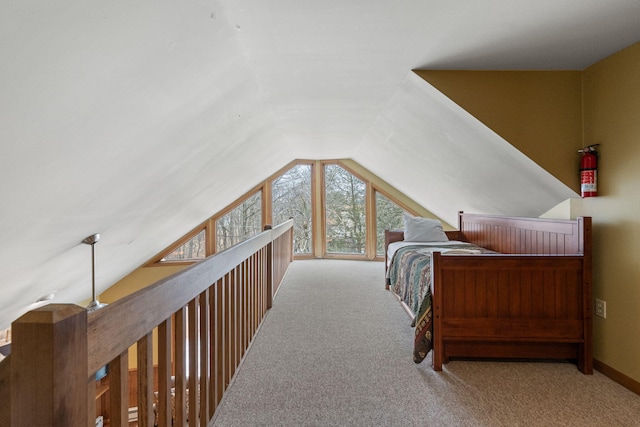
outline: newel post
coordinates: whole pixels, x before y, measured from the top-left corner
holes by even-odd
[[[266,306],[267,310],[272,309],[273,299],[273,262],[274,264],[273,255],[273,238],[271,238],[266,248],[266,273],[266,283],[267,301]],[[272,230],[272,225],[265,225],[264,230]]]
[[[87,399],[87,373],[88,369],[87,334],[87,313],[85,309],[72,304],[51,304],[25,314],[12,323],[11,386],[11,417],[13,426],[51,426],[62,427],[87,425],[88,416]]]

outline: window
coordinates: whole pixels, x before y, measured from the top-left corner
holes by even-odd
[[[404,210],[401,200],[389,195],[395,192],[389,187],[352,160],[306,160],[294,161],[258,185],[226,208],[207,219],[188,234],[151,260],[148,265],[195,262],[246,240],[262,231],[266,222],[276,226],[290,219],[294,218],[294,253],[298,258],[329,257],[379,259],[384,256],[384,229],[401,229],[403,225],[402,214]]]
[[[384,230],[399,230],[404,227],[403,220],[403,216],[404,210],[381,193],[376,191],[375,193],[376,197],[376,255],[380,256],[384,256]]]
[[[366,246],[366,187],[365,183],[337,164],[325,164],[325,193],[326,249],[327,253],[358,254],[365,254]]]
[[[311,254],[313,250],[312,203],[312,164],[298,164],[287,171],[272,182],[272,214],[274,226],[280,224],[291,218],[294,218],[294,254]]]
[[[261,191],[258,191],[225,215],[216,220],[216,252],[221,251],[245,240],[261,232],[262,230]]]
[[[172,252],[162,258],[160,262],[183,261],[194,261],[203,259],[206,257],[205,230],[202,230],[188,241],[177,248]]]

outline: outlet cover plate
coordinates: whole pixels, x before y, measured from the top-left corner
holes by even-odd
[[[595,315],[602,318],[606,318],[606,301],[601,300],[596,298],[595,301]]]

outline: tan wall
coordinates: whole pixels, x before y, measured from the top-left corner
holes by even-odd
[[[419,71],[415,72],[439,90],[561,181],[579,193],[578,167],[579,157],[576,150],[582,147],[581,90],[583,74],[579,71]]]
[[[174,266],[141,267],[113,285],[99,296],[100,302],[110,303],[130,294],[172,274],[181,270],[187,266],[185,265]]]
[[[100,301],[106,303],[111,303],[123,297],[152,284],[159,280],[187,267],[183,265],[181,266],[167,266],[141,267],[113,285],[98,297]],[[129,348],[128,357],[129,369],[137,369],[137,347],[134,345]],[[153,363],[157,365],[157,332],[154,328],[153,334],[154,350]]]
[[[584,124],[586,145],[600,143],[598,187],[600,197],[583,200],[582,213],[593,217],[594,227],[594,296],[607,302],[607,319],[594,318],[595,357],[609,366],[640,382],[640,156],[640,60],[640,42],[586,69],[584,73]]]
[[[571,210],[571,216],[592,216],[594,233],[594,296],[607,302],[607,319],[594,318],[594,358],[640,383],[640,271],[638,257],[640,246],[640,168],[635,162],[640,156],[636,148],[640,146],[640,42],[582,71],[554,72],[427,71],[418,73],[424,78],[547,170],[579,192],[577,173],[579,157],[575,151],[583,146],[599,143],[599,197],[575,200],[561,206]]]

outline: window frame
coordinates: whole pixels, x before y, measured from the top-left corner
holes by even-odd
[[[377,255],[377,230],[376,193],[380,193],[408,213],[414,215],[421,214],[409,204],[415,204],[419,210],[425,210],[406,196],[385,183],[370,172],[351,160],[344,159],[324,160],[310,160],[298,159],[290,162],[254,187],[167,247],[144,265],[147,266],[163,266],[192,265],[200,260],[160,261],[165,257],[205,229],[206,257],[216,253],[215,243],[217,239],[216,232],[216,221],[261,191],[261,230],[267,225],[273,225],[272,202],[272,187],[275,180],[295,166],[302,164],[311,166],[311,184],[312,252],[307,254],[295,254],[293,259],[314,259],[318,258],[335,259],[370,260],[383,261],[385,256]],[[326,199],[325,166],[332,164],[337,165],[360,180],[365,184],[365,213],[366,241],[364,254],[327,253],[326,245]],[[348,162],[353,162],[361,171],[349,166]],[[391,195],[389,190],[399,194],[399,198]],[[410,203],[403,202],[400,198],[406,198]],[[381,185],[373,181],[381,181]]]

